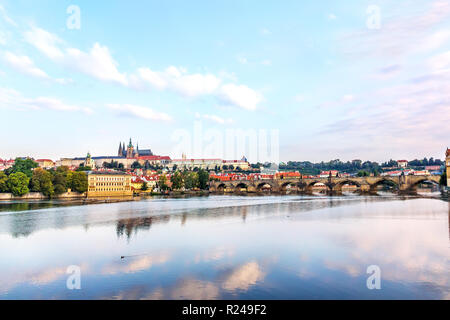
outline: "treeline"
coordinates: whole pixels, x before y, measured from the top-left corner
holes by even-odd
[[[299,161],[290,161],[286,163],[280,163],[279,168],[281,170],[293,170],[298,171],[306,175],[317,175],[322,171],[337,170],[342,172],[355,173],[363,171],[376,174],[381,171],[380,165],[376,162],[367,161],[363,162],[342,162],[339,160],[331,160],[333,161],[326,162],[314,163],[307,161],[297,162]]]
[[[349,173],[355,173],[366,172],[376,174],[383,171],[384,168],[397,167],[397,161],[391,159],[390,160],[380,164],[376,162],[368,161],[363,162],[357,161],[351,161],[343,162],[339,160],[332,160],[328,162],[313,163],[308,161],[290,161],[286,163],[280,163],[279,168],[281,170],[295,170],[307,175],[316,175],[323,171],[336,170]],[[408,162],[408,167],[413,167],[418,169],[422,169],[426,166],[437,165],[441,166],[445,163],[439,159],[435,159],[431,157],[430,159],[425,158],[421,160],[416,159]],[[270,167],[270,164],[258,164],[251,166],[258,169],[259,166]]]
[[[156,186],[162,191],[165,191],[170,189],[175,190],[187,189],[188,190],[199,189],[204,190],[208,189],[209,174],[206,170],[200,169],[197,171],[178,171],[174,172],[170,178],[171,189],[168,184],[168,177],[164,174],[160,176]]]
[[[88,184],[87,179],[87,174],[82,170],[74,172],[70,171],[68,167],[62,166],[55,169],[46,170],[39,167],[37,163],[30,159],[22,159],[18,158],[12,167],[0,173],[0,192],[5,193],[11,193],[15,196],[22,196],[30,192],[39,192],[49,197],[67,192],[70,189],[76,192],[83,193],[87,191]]]

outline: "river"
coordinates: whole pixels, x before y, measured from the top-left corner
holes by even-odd
[[[172,199],[154,198],[140,201],[68,206],[61,202],[44,201],[28,204],[9,202],[0,203],[0,299],[450,299],[450,252],[449,203],[438,198],[401,197],[393,195],[371,196],[245,196],[215,196]],[[374,267],[378,270],[379,286],[369,290],[367,282]]]

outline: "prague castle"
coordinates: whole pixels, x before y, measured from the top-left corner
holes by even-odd
[[[160,156],[154,155],[150,149],[146,149],[140,150],[138,144],[135,149],[130,137],[128,147],[124,143],[120,143],[117,155],[113,156],[101,156],[91,157],[89,153],[86,157],[70,158],[63,158],[56,162],[58,166],[78,167],[81,165],[88,166],[93,169],[102,167],[105,162],[107,163],[116,162],[123,165],[125,169],[131,168],[132,164],[136,161],[143,165],[147,162],[153,165],[163,166],[167,166],[171,161],[170,157],[166,156]]]
[[[63,158],[57,161],[56,166],[63,166],[74,167],[85,166],[94,169],[102,168],[105,163],[116,163],[123,166],[124,169],[132,169],[133,163],[138,162],[142,167],[147,163],[154,166],[165,167],[171,169],[175,168],[191,170],[198,169],[212,170],[226,168],[246,170],[250,169],[250,165],[247,159],[244,157],[240,160],[205,159],[187,159],[185,155],[180,159],[176,159],[172,160],[169,156],[164,156],[154,155],[151,149],[139,149],[138,144],[135,148],[130,137],[128,145],[124,143],[119,143],[119,147],[116,155],[112,156],[100,156],[92,157],[89,152],[86,157],[70,158]]]
[[[137,143],[136,150],[135,150],[131,140],[131,137],[128,145],[125,149],[125,143],[121,143],[119,144],[118,155],[119,157],[130,158],[136,158],[140,156],[153,156],[153,152],[149,149],[145,150],[139,150],[139,147]]]

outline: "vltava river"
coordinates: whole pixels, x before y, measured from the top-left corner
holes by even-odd
[[[400,299],[450,299],[450,272],[449,203],[439,199],[405,198],[394,196],[344,196],[340,197],[310,196],[269,196],[265,197],[212,196],[199,198],[169,199],[151,199],[142,201],[76,206],[64,206],[50,202],[35,204],[0,203],[0,299]],[[367,267],[377,265],[380,271],[380,289],[369,290],[367,286]],[[68,266],[78,266],[80,289],[67,289]]]

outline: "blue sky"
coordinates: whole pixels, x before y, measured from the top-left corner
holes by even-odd
[[[172,137],[178,129],[193,131],[195,123],[201,121],[202,126],[224,132],[229,129],[279,130],[279,154],[281,160],[305,160],[318,161],[359,159],[381,161],[403,158],[442,157],[450,143],[450,1],[290,1],[263,3],[259,1],[139,1],[46,1],[0,0],[0,111],[2,116],[0,158],[28,155],[38,158],[58,158],[84,155],[89,151],[95,155],[115,154],[119,142],[132,137],[143,148],[149,147],[156,153],[177,158],[181,155],[174,151]],[[71,4],[80,8],[80,29],[68,28],[67,21],[72,15],[66,12]],[[374,16],[371,5],[379,10],[379,26],[368,23]],[[187,148],[188,156],[214,156],[204,151],[196,154]]]

